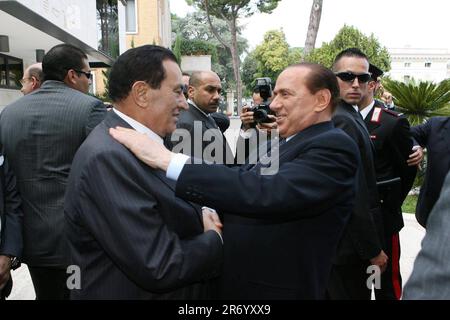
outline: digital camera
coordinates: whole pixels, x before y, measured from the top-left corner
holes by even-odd
[[[248,110],[254,112],[253,118],[256,124],[261,123],[269,123],[275,121],[267,116],[275,114],[271,110],[269,106],[271,104],[267,101],[272,95],[271,79],[267,77],[263,78],[257,78],[256,83],[254,88],[254,92],[258,92],[263,100],[262,103]]]

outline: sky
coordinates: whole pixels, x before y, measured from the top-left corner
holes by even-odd
[[[331,41],[339,30],[345,24],[354,26],[367,35],[374,34],[383,45],[389,48],[401,48],[405,47],[420,48],[445,48],[450,50],[450,0],[324,0],[320,27],[315,47],[320,47],[321,43]],[[286,39],[291,47],[303,47],[305,40],[308,26],[312,0],[282,0],[272,14],[257,14],[239,22],[244,26],[243,35],[249,41],[250,49],[252,49],[262,42],[264,33],[270,30],[282,28],[286,35]],[[169,0],[171,12],[183,17],[194,10],[188,6],[184,0]]]

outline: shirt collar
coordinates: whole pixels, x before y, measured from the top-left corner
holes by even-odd
[[[207,117],[209,117],[209,115],[207,114],[196,105],[192,100],[188,99],[187,102],[193,106],[203,114]]]
[[[163,145],[164,143],[163,139],[157,134],[139,122],[128,116],[118,110],[114,108],[113,107],[113,111],[121,118],[126,122],[134,129],[138,132],[145,134],[153,140]]]
[[[373,100],[369,105],[362,110],[360,112],[362,116],[363,119],[365,119],[373,108],[375,104],[375,100]]]

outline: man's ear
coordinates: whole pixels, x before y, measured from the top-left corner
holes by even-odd
[[[188,88],[188,98],[192,100],[192,98],[196,89],[194,88],[196,87],[190,86]]]
[[[327,89],[322,89],[315,93],[316,101],[316,107],[313,109],[317,112],[321,112],[325,110],[329,105],[331,100],[331,94],[329,90]]]
[[[137,105],[142,108],[147,108],[148,106],[148,102],[150,98],[151,94],[151,89],[148,84],[143,81],[136,81],[133,85],[131,89],[131,95],[133,99],[136,104]]]
[[[64,81],[68,86],[73,88],[77,83],[77,81],[75,77],[77,77],[77,76],[76,72],[72,69],[71,69],[69,70],[68,70],[64,79]]]
[[[40,82],[35,76],[31,76],[32,84],[32,89],[34,90],[38,88],[40,84]]]

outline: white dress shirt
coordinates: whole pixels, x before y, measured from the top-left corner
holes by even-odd
[[[367,115],[370,113],[373,108],[375,104],[375,103],[374,99],[371,104],[370,104],[362,110],[361,109],[360,113],[363,119],[366,119]]]

